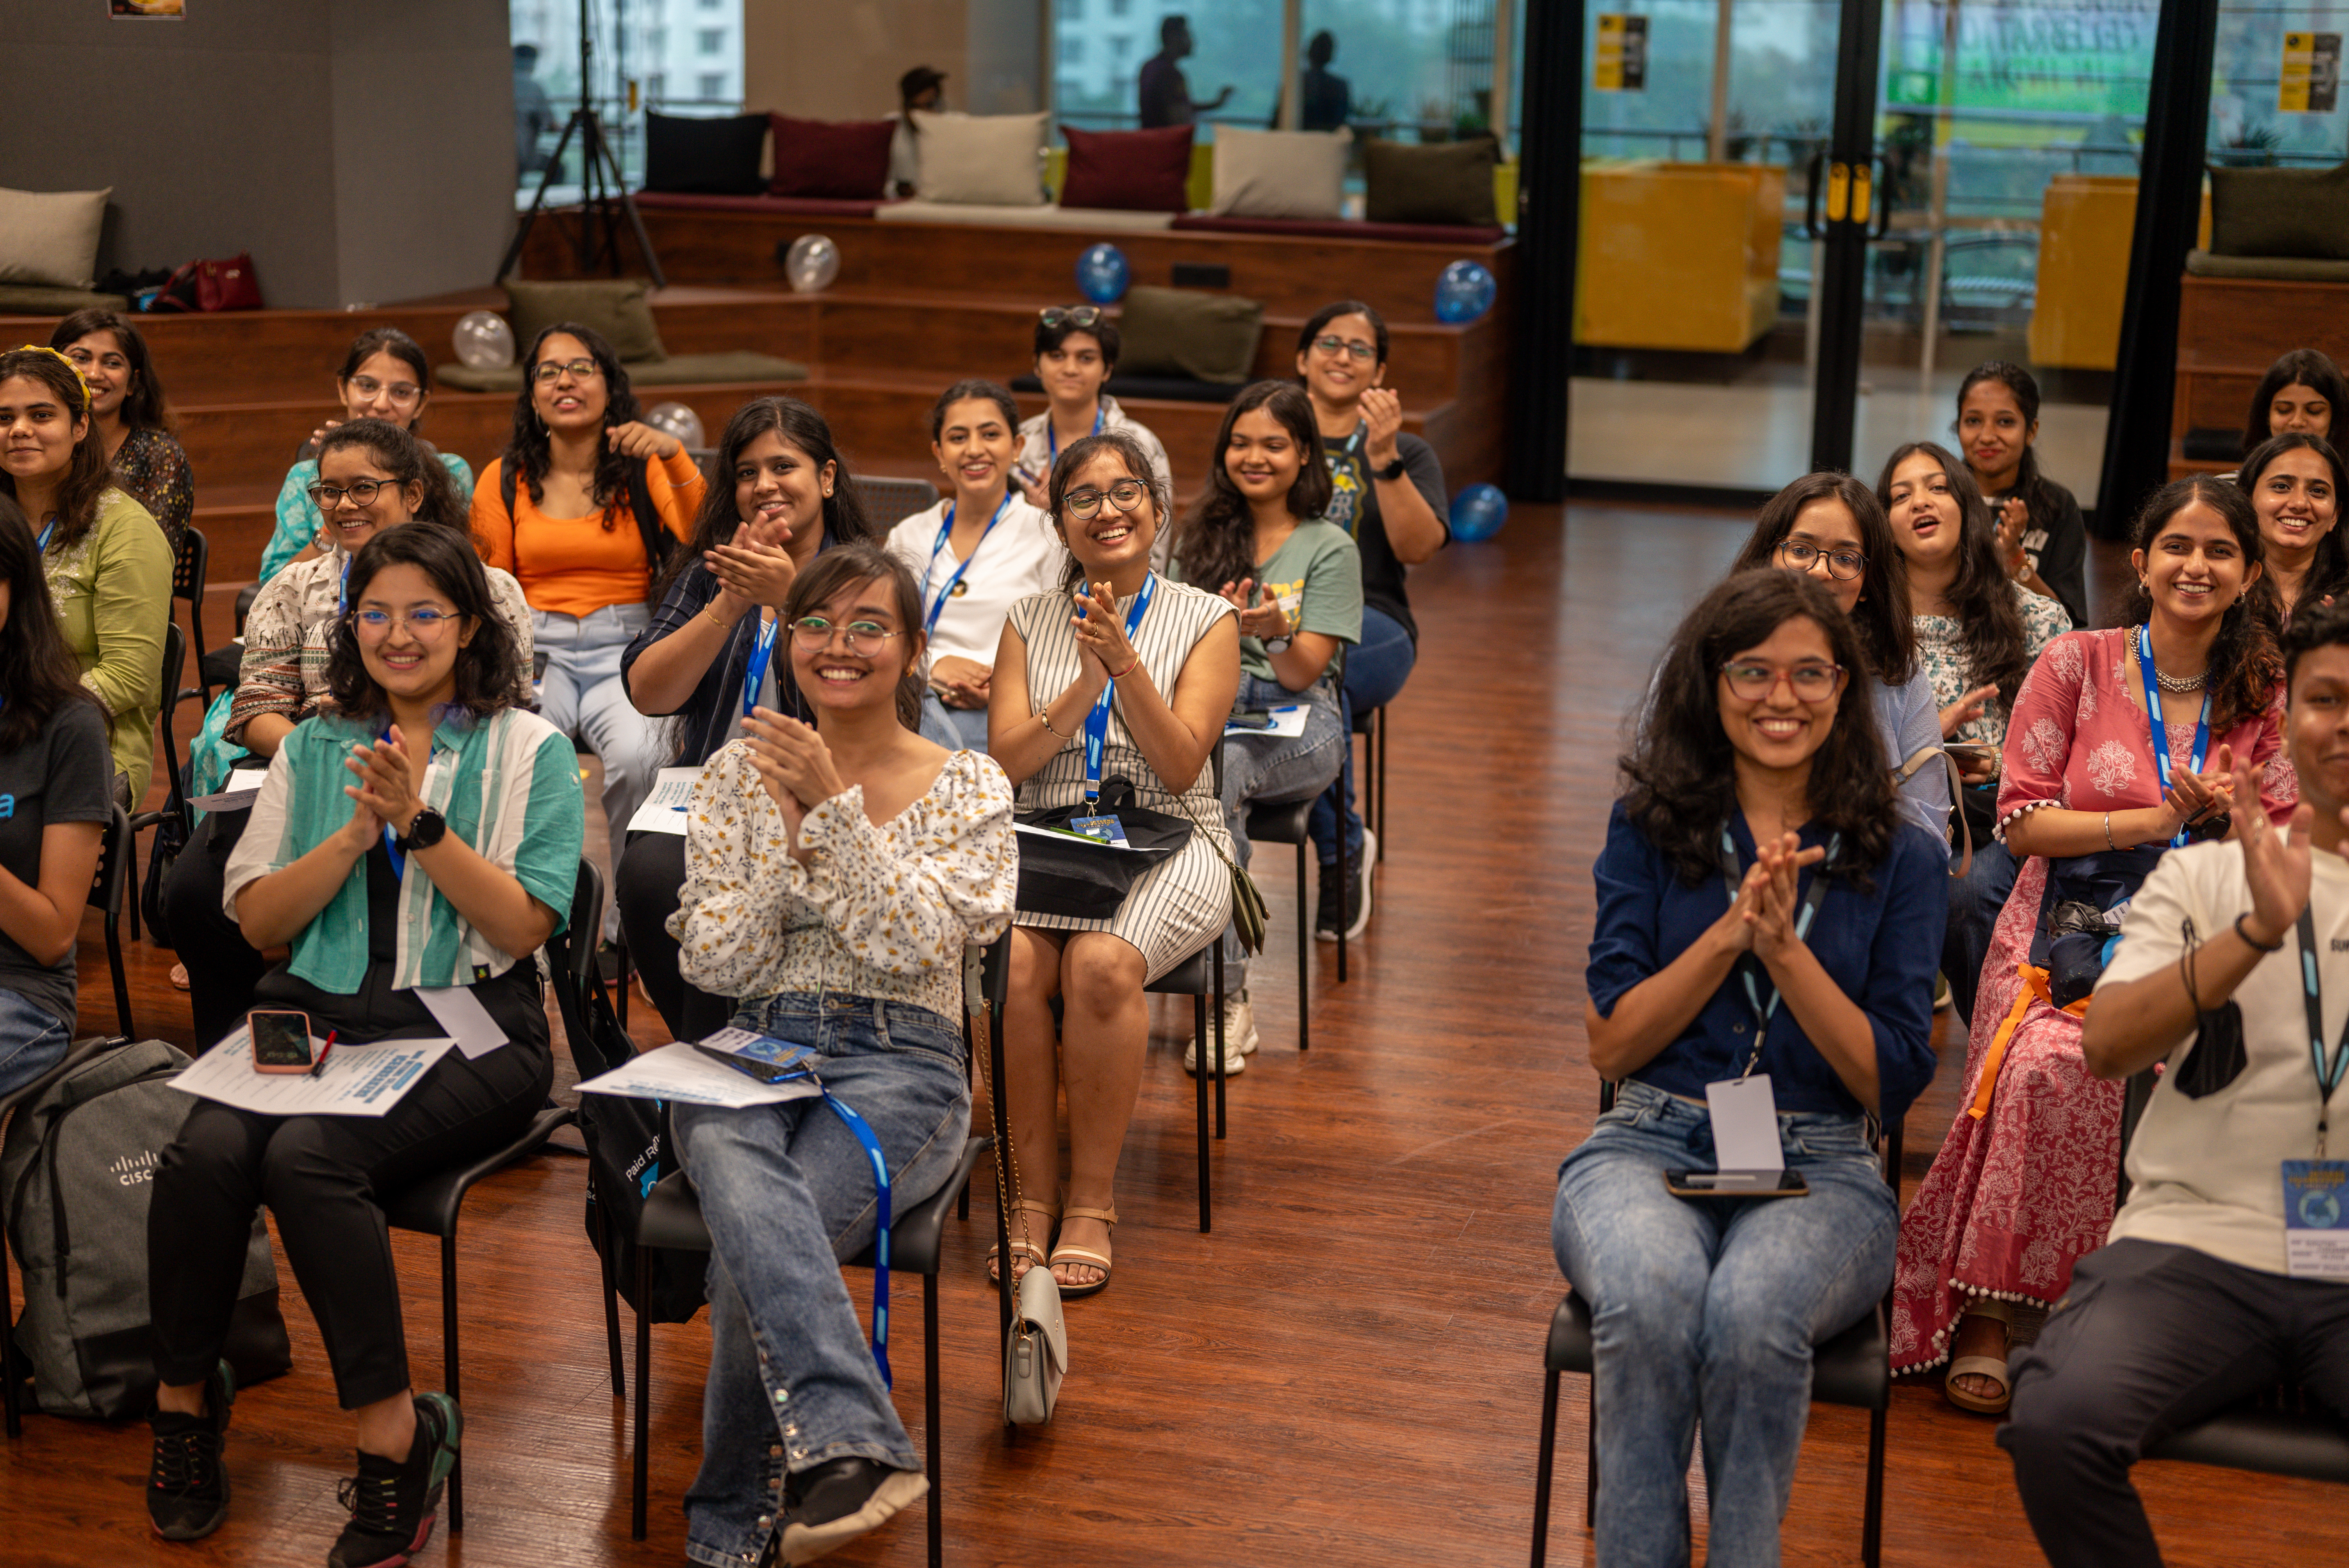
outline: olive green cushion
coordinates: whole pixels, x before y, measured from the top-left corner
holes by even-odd
[[[667,357],[647,297],[647,284],[642,280],[531,281],[509,277],[502,284],[511,304],[510,319],[519,355],[525,355],[541,330],[566,321],[592,328],[606,339],[621,361],[631,365]]]
[[[129,301],[123,295],[33,284],[0,284],[0,315],[66,315],[83,309],[129,310]]]
[[[1498,159],[1498,145],[1489,135],[1458,142],[1416,145],[1373,139],[1364,142],[1365,220],[1373,222],[1490,227],[1497,222],[1493,180]]]
[[[1224,384],[1250,381],[1263,325],[1263,306],[1259,302],[1220,293],[1134,285],[1126,293],[1118,324],[1123,342],[1118,366],[1121,374],[1140,377],[1181,377]]]
[[[2211,253],[2226,256],[2291,257],[2333,261],[2349,260],[2349,162],[2324,170],[2211,167]]]
[[[808,367],[797,362],[745,351],[667,356],[659,360],[625,365],[633,388],[660,386],[795,382],[808,379]],[[445,387],[479,392],[515,392],[522,387],[522,371],[519,365],[500,369],[478,369],[456,363],[435,367],[436,379]]]

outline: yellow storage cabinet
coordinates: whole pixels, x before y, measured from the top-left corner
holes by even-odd
[[[2108,370],[2115,369],[2134,232],[2137,178],[2124,175],[2059,174],[2051,178],[2044,192],[2034,304],[2027,335],[2032,362],[2037,366]],[[2204,192],[2198,242],[2207,247],[2210,227],[2208,191]]]
[[[1583,165],[1575,336],[1578,343],[1598,346],[1740,354],[1768,331],[1776,318],[1780,299],[1778,273],[1786,171],[1781,167],[1735,163],[1589,160]]]

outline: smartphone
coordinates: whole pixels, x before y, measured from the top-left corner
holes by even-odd
[[[1807,1195],[1807,1185],[1800,1171],[1788,1169],[1775,1172],[1745,1171],[1736,1171],[1668,1170],[1664,1176],[1667,1191],[1675,1196],[1689,1198],[1737,1197],[1775,1197]]]
[[[1269,730],[1275,727],[1275,718],[1269,711],[1261,709],[1249,709],[1233,712],[1227,720],[1227,727],[1243,729]]]
[[[729,1049],[697,1042],[694,1049],[758,1081],[771,1084],[807,1075],[811,1069],[812,1054],[807,1047],[761,1037]]]
[[[1961,763],[1985,761],[1996,762],[2001,757],[2000,748],[1982,743],[1974,743],[1952,741],[1944,743],[1944,749]]]
[[[295,1011],[255,1011],[249,1016],[254,1069],[261,1073],[295,1074],[308,1072],[314,1065],[309,1020],[305,1013]]]

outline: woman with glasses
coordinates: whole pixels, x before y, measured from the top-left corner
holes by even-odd
[[[930,416],[933,456],[948,481],[948,498],[902,521],[889,532],[888,548],[914,573],[922,593],[926,661],[924,733],[947,745],[983,751],[987,746],[990,668],[1010,606],[1030,594],[1052,590],[1069,559],[1045,512],[1011,487],[1018,409],[1009,391],[988,380],[964,380],[946,389]]]
[[[1047,410],[1017,424],[1016,477],[1029,504],[1041,509],[1049,477],[1061,449],[1081,437],[1116,430],[1131,435],[1150,457],[1154,482],[1171,495],[1173,485],[1166,452],[1159,439],[1102,389],[1114,373],[1122,345],[1117,324],[1098,305],[1085,304],[1041,308],[1033,335],[1033,371],[1049,401]]]
[[[2010,362],[1992,361],[1973,367],[1960,385],[1955,425],[1972,477],[1994,513],[2002,561],[2010,576],[2033,593],[2060,602],[2074,627],[2086,624],[2085,578],[2086,531],[2080,510],[2071,491],[2042,473],[2034,446],[2039,428],[2040,387],[2027,370]]]
[[[352,613],[336,622],[326,669],[332,707],[285,734],[226,872],[225,903],[257,947],[291,946],[255,993],[256,1008],[301,1014],[315,1050],[448,1034],[418,991],[463,987],[504,1038],[481,1051],[448,1049],[379,1115],[270,1116],[198,1098],[155,1171],[146,1251],[158,1390],[146,1509],[165,1540],[197,1540],[222,1527],[230,1500],[222,1449],[235,1391],[222,1358],[257,1207],[269,1205],[279,1240],[321,1328],[338,1399],[356,1425],[356,1474],[338,1491],[351,1515],[328,1557],[332,1564],[398,1564],[424,1548],[462,1432],[453,1398],[411,1388],[394,1258],[378,1195],[482,1157],[515,1139],[544,1102],[553,1078],[548,1017],[534,954],[564,926],[578,875],[585,813],[573,747],[546,722],[514,704],[525,668],[492,599],[485,570],[460,532],[438,526],[386,529],[357,552],[347,585]],[[254,1535],[284,1533],[284,1521],[254,1522]]]
[[[735,412],[720,438],[713,470],[722,480],[707,488],[688,547],[672,557],[657,585],[657,608],[621,656],[621,676],[630,701],[641,714],[665,721],[671,766],[700,767],[730,741],[743,737],[750,712],[762,705],[804,722],[813,717],[777,655],[777,627],[794,583],[825,551],[880,539],[858,500],[856,485],[822,414],[798,398],[777,396],[754,398]],[[679,978],[678,944],[667,930],[685,876],[685,840],[675,832],[631,833],[614,877],[614,893],[634,966],[647,995],[678,1039],[698,1039],[723,1026],[733,1006]]]
[[[1897,1372],[1950,1366],[1944,1390],[1961,1408],[1994,1415],[2008,1405],[2007,1336],[2013,1302],[2058,1303],[2077,1259],[2103,1245],[2113,1215],[2122,1086],[2093,1078],[2082,1056],[2082,1017],[2128,900],[2168,848],[2228,833],[2232,813],[2262,810],[2279,825],[2288,820],[2299,790],[2281,741],[2282,674],[2258,519],[2234,484],[2205,476],[2170,483],[2150,498],[2133,528],[2135,585],[2121,628],[2065,634],[2048,647],[2024,679],[2007,727],[1998,806],[2000,833],[2022,868],[1993,933],[1972,1021],[1958,1116],[1902,1223],[1890,1349]],[[2261,779],[2259,800],[2233,799],[2230,770],[2242,762]]]
[[[1112,918],[1087,919],[1020,909],[1014,918],[1007,1006],[1005,1104],[1021,1164],[1024,1210],[1040,1216],[1040,1230],[1014,1220],[1012,1270],[1047,1264],[1064,1295],[1093,1295],[1109,1283],[1118,1160],[1138,1092],[1150,1026],[1143,986],[1216,939],[1229,921],[1232,882],[1215,843],[1226,836],[1210,765],[1239,682],[1238,629],[1232,604],[1212,592],[1161,578],[1150,562],[1169,507],[1139,442],[1108,432],[1063,448],[1048,492],[1055,525],[1074,560],[1058,592],[1031,596],[1014,606],[995,663],[990,702],[990,753],[1019,789],[1023,810],[1060,810],[1099,796],[1110,779],[1126,780],[1136,805],[1195,823],[1189,843],[1138,877]],[[1065,1209],[1050,1201],[1061,1191],[1058,1108],[1066,1088],[1070,1152]]]
[[[1686,1472],[1700,1428],[1710,1503],[1709,1562],[1774,1564],[1811,1396],[1812,1344],[1868,1313],[1893,1273],[1898,1203],[1870,1147],[1871,1124],[1898,1119],[1934,1076],[1930,995],[1944,905],[1942,850],[1899,809],[1875,733],[1858,626],[1816,576],[1744,570],[1708,593],[1671,639],[1646,717],[1619,763],[1622,785],[1594,872],[1598,897],[1584,1013],[1592,1068],[1615,1088],[1614,1103],[1561,1167],[1553,1212],[1554,1253],[1593,1323],[1597,1559],[1613,1568],[1690,1561]],[[1725,1162],[1714,1097],[1743,1105],[1742,1129],[1802,1179],[1804,1196],[1702,1196]]]
[[[173,418],[144,339],[126,317],[111,310],[88,309],[66,316],[52,332],[49,345],[73,362],[89,390],[92,416],[101,436],[117,482],[156,518],[176,552],[192,517],[192,475],[184,451],[175,438]]]
[[[1173,576],[1215,592],[1233,606],[1239,625],[1242,675],[1225,749],[1222,798],[1227,830],[1243,867],[1251,856],[1244,825],[1250,805],[1318,799],[1335,779],[1347,742],[1338,692],[1340,654],[1362,634],[1362,556],[1353,539],[1326,518],[1331,485],[1308,396],[1290,382],[1261,381],[1241,391],[1229,407],[1217,436],[1210,490],[1178,534]],[[1225,1073],[1239,1073],[1259,1042],[1247,986],[1248,960],[1235,935],[1226,935]],[[1291,706],[1304,708],[1302,733],[1292,737],[1246,727]],[[1195,1071],[1206,1047],[1194,1040],[1185,1065]]]
[[[1010,918],[1017,875],[1009,780],[982,753],[941,748],[915,732],[921,682],[920,600],[911,574],[887,552],[861,541],[827,552],[797,578],[783,607],[788,676],[812,723],[762,705],[702,773],[688,812],[688,877],[675,924],[692,981],[738,1001],[737,1026],[812,1050],[826,1099],[729,1109],[677,1105],[675,1132],[711,1234],[711,1346],[699,1474],[687,1495],[689,1555],[699,1563],[808,1563],[878,1527],[928,1490],[920,1460],[893,1407],[878,1358],[887,1350],[885,1324],[869,1347],[838,1268],[876,1234],[874,1150],[888,1173],[890,1212],[901,1215],[934,1193],[954,1169],[968,1131],[969,1100],[962,1028],[964,947],[1000,936]],[[852,1111],[872,1138],[866,1146],[847,1122]]]
[[[295,727],[321,712],[331,700],[329,668],[334,646],[350,610],[348,580],[356,553],[373,538],[414,522],[469,538],[465,509],[446,469],[399,424],[369,418],[340,423],[323,435],[308,502],[325,518],[324,553],[295,562],[262,588],[247,616],[240,680],[215,699],[189,750],[190,795],[201,797],[223,789],[235,764],[246,757],[272,759]],[[246,824],[247,810],[204,813],[190,843],[173,864],[164,888],[172,941],[179,956],[171,982],[190,991],[197,1043],[206,1047],[230,1031],[267,966],[222,906],[226,862]],[[502,569],[486,568],[492,607],[519,656],[516,685],[505,698],[516,707],[530,707],[533,640],[527,604],[517,582]]]
[[[1390,337],[1384,319],[1368,304],[1346,299],[1325,306],[1306,322],[1298,339],[1296,366],[1312,407],[1333,489],[1324,518],[1354,537],[1361,554],[1362,602],[1361,641],[1347,657],[1341,697],[1342,733],[1350,734],[1354,715],[1382,707],[1398,696],[1415,663],[1418,631],[1407,602],[1406,569],[1431,560],[1450,539],[1445,483],[1440,461],[1426,441],[1402,430],[1402,395],[1385,385]],[[1340,778],[1313,808],[1310,828],[1321,868],[1317,936],[1334,941],[1342,928],[1350,938],[1361,935],[1370,919],[1377,845],[1354,811],[1350,740],[1342,748]],[[1345,833],[1351,885],[1339,887],[1339,833]]]
[[[689,539],[707,489],[700,470],[678,438],[643,423],[626,371],[609,344],[591,327],[558,323],[541,331],[522,359],[524,384],[515,404],[512,434],[502,455],[484,469],[472,500],[471,527],[486,562],[515,574],[530,604],[536,643],[549,656],[540,696],[541,713],[561,731],[585,742],[602,762],[610,864],[622,860],[627,824],[671,750],[661,727],[632,704],[621,667],[624,653],[650,624],[655,585],[678,547]],[[616,903],[605,913],[603,931],[607,942],[620,932]]]

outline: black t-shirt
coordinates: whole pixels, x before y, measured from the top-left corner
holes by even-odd
[[[73,700],[56,712],[26,746],[0,755],[0,866],[28,886],[38,886],[45,828],[51,823],[109,821],[113,807],[113,770],[105,723],[99,708],[92,702]],[[0,988],[16,993],[72,1027],[77,1016],[76,958],[72,947],[56,966],[38,964],[4,932],[0,932]]]
[[[1366,423],[1343,440],[1324,442],[1333,483],[1333,499],[1322,517],[1353,535],[1361,551],[1364,605],[1377,609],[1400,623],[1415,645],[1418,633],[1406,599],[1406,568],[1391,548],[1378,503],[1375,480],[1365,456]],[[1405,431],[1397,435],[1398,455],[1405,465],[1405,476],[1426,500],[1449,538],[1448,510],[1442,465],[1427,442]]]

